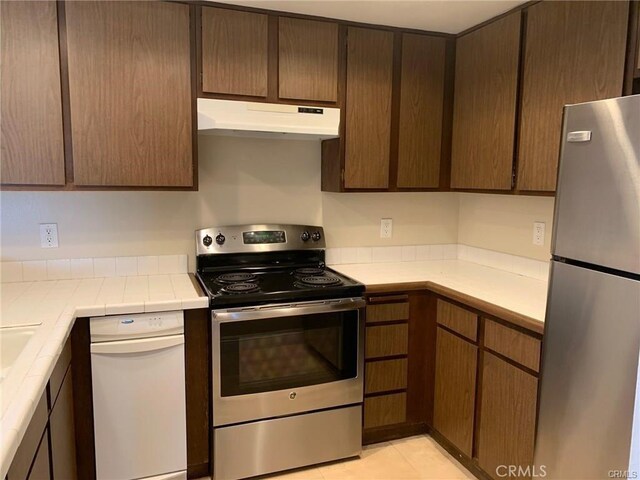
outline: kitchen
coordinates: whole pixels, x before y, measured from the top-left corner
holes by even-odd
[[[1,286],[1,476],[9,478],[203,478],[238,479],[295,470],[290,478],[605,478],[608,472],[632,475],[639,470],[638,320],[639,198],[637,113],[640,73],[637,2],[271,2],[1,2],[2,31]],[[597,161],[572,164],[572,149],[601,149],[600,132],[607,133],[606,156],[617,169],[604,169]],[[619,103],[593,102],[593,111],[564,105],[621,97]],[[593,340],[617,346],[615,355],[593,350]],[[588,320],[590,336],[566,333]],[[617,329],[596,322],[605,314],[617,319]],[[575,215],[577,204],[594,216]],[[589,271],[577,279],[570,273],[577,268]]]

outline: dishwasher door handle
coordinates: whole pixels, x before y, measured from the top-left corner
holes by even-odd
[[[160,350],[184,344],[184,335],[173,335],[171,336],[156,337],[148,338],[127,340],[95,343],[91,344],[91,354],[97,354],[113,355],[148,352]]]

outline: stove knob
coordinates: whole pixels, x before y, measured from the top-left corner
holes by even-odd
[[[303,242],[307,242],[311,237],[311,236],[308,231],[303,231],[300,237]]]
[[[208,247],[209,246],[211,245],[213,241],[211,237],[208,235],[206,235],[202,240],[204,245]]]
[[[220,234],[218,234],[215,239],[215,240],[218,245],[222,245],[224,244],[226,239],[224,235]]]
[[[318,241],[322,238],[320,232],[318,231],[312,233],[311,238],[314,242],[317,241]]]

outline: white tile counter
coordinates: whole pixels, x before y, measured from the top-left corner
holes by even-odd
[[[4,478],[33,413],[74,324],[76,318],[81,317],[191,309],[208,307],[208,298],[196,288],[189,274],[173,274],[169,275],[147,275],[6,283],[0,284],[0,336],[3,329],[26,325],[37,325],[35,332],[26,344],[0,385],[0,478]]]
[[[497,306],[539,322],[544,322],[547,294],[547,281],[534,278],[462,260],[441,260],[383,263],[329,265],[334,269],[363,283],[368,286],[421,282],[429,282]]]

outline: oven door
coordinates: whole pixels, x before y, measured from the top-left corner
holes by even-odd
[[[360,297],[285,305],[270,305],[252,308],[217,310],[212,311],[213,421],[214,427],[360,403],[363,398],[364,346],[364,317],[360,314],[366,303]]]

